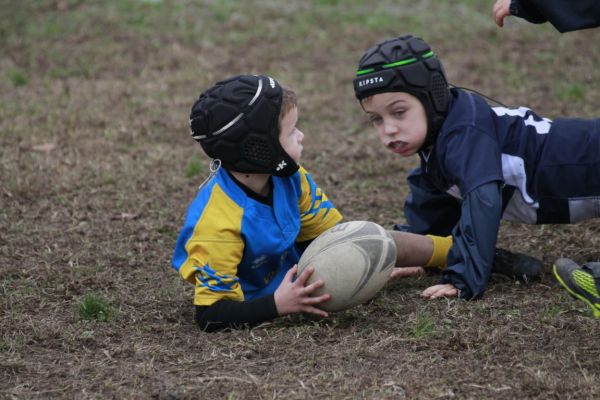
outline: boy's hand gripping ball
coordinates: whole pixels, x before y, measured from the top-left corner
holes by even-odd
[[[325,285],[312,294],[316,296],[326,293],[331,294],[331,299],[316,306],[326,311],[338,311],[350,308],[371,299],[384,285],[388,280],[396,260],[396,245],[390,234],[382,227],[376,223],[365,221],[350,221],[335,226],[322,233],[307,248],[298,262],[298,276],[307,266],[314,266],[314,271],[307,285],[321,278]]]

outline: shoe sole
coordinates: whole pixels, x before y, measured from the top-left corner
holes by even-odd
[[[558,273],[556,265],[553,265],[553,273],[556,278],[561,285],[565,288],[570,295],[576,298],[585,302],[592,311],[594,318],[600,318],[600,310],[589,300],[583,296],[573,291],[563,280]]]

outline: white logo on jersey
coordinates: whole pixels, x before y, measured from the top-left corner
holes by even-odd
[[[262,255],[254,259],[251,265],[251,269],[257,269],[264,265],[264,264],[268,262],[268,258],[266,255]]]
[[[276,169],[276,171],[281,171],[285,166],[286,168],[287,164],[286,162],[282,160],[277,166]]]
[[[526,115],[532,111],[528,108],[524,107],[520,107],[517,109],[511,109],[503,107],[493,107],[492,110],[499,116],[507,115],[510,116],[519,116],[524,118],[524,122],[526,126],[533,126],[538,134],[548,134],[551,126],[552,120],[547,118],[542,118],[542,120],[537,120],[531,114],[525,119]]]
[[[358,82],[358,86],[361,87],[378,83],[383,83],[383,78],[381,77],[371,77],[373,78],[368,78],[360,81]]]
[[[273,78],[269,77],[269,82],[271,87],[274,88],[275,88],[276,84]]]
[[[454,185],[449,188],[446,191],[448,194],[455,198],[463,200],[462,199],[462,194],[458,186],[456,185]]]

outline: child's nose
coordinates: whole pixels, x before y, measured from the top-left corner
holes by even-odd
[[[391,122],[387,121],[385,121],[383,125],[383,133],[386,135],[391,135],[397,133],[397,129],[396,125]]]

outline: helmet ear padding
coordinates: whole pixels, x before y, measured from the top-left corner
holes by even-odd
[[[273,163],[274,160],[273,153],[267,143],[262,136],[258,135],[251,135],[246,137],[241,146],[243,158],[250,159],[257,163],[265,166],[266,167]]]
[[[446,108],[448,103],[448,85],[444,77],[440,73],[432,74],[431,81],[431,90],[434,108],[437,112],[441,114],[447,112]]]
[[[290,176],[298,170],[299,166],[283,149],[279,140],[279,117],[282,100],[282,88],[274,79],[265,76],[241,75],[220,82],[203,93],[193,105],[190,115],[190,126],[193,138],[200,143],[206,154],[211,158],[221,160],[222,165],[229,170],[248,173],[266,173],[281,176]]]

